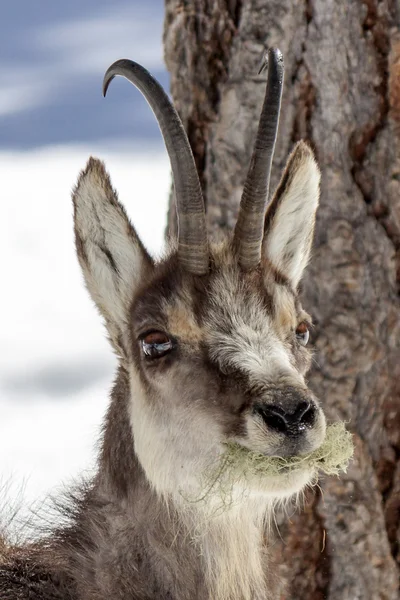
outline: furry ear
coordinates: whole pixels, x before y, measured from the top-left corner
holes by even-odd
[[[81,173],[73,193],[75,242],[78,257],[84,276],[86,285],[91,296],[105,320],[113,344],[118,353],[123,353],[121,342],[127,323],[128,312],[135,291],[139,286],[146,272],[152,268],[153,263],[130,222],[123,207],[119,202],[103,163],[96,159],[90,158],[85,168]]]
[[[272,200],[268,207],[265,220],[263,247],[263,254],[282,275],[288,279],[295,290],[309,259],[319,198],[320,173],[312,151],[308,145],[302,141],[297,144],[288,160],[283,176]]]

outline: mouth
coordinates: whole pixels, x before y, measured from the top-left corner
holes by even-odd
[[[205,471],[200,495],[189,500],[195,503],[217,498],[225,508],[231,506],[235,501],[254,493],[263,497],[278,498],[288,498],[316,480],[319,472],[329,475],[337,475],[342,471],[346,472],[354,450],[352,435],[345,427],[344,422],[336,422],[326,428],[326,434],[323,442],[318,448],[307,454],[287,456],[270,456],[248,448],[238,443],[229,442],[224,444],[225,448],[218,460]]]
[[[337,422],[327,427],[324,441],[316,450],[304,455],[284,456],[268,456],[259,452],[251,450],[237,443],[228,443],[222,458],[223,470],[231,471],[237,475],[264,477],[276,477],[306,470],[312,473],[322,472],[328,475],[337,475],[342,471],[346,471],[354,450],[351,433],[347,431],[343,422]]]

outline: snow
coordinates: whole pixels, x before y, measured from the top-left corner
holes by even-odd
[[[26,506],[93,466],[100,424],[107,404],[116,362],[108,343],[101,321],[84,287],[73,244],[71,190],[89,155],[96,155],[105,160],[113,182],[134,224],[151,252],[158,252],[162,245],[170,180],[168,158],[153,114],[139,92],[125,80],[117,77],[104,100],[101,91],[103,74],[111,63],[123,57],[138,61],[153,73],[165,88],[169,89],[168,76],[162,59],[163,0],[119,0],[71,0],[67,2],[17,0],[4,3],[0,23],[0,245],[0,504],[5,494],[8,504],[14,503],[23,487]]]
[[[88,147],[59,146],[21,152],[0,152],[1,201],[0,206],[0,242],[1,276],[0,313],[2,317],[0,341],[0,471],[3,482],[13,481],[7,497],[13,502],[24,482],[24,501],[28,504],[93,466],[99,428],[107,403],[116,362],[105,336],[101,320],[84,287],[73,244],[71,190],[89,155],[94,154],[105,160],[114,185],[144,243],[153,254],[161,251],[170,183],[169,164],[166,152],[158,150],[140,155],[127,151],[118,151],[92,146]]]

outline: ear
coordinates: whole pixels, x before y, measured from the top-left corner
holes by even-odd
[[[283,176],[272,200],[268,207],[265,219],[263,254],[282,275],[288,279],[294,289],[296,289],[309,259],[314,230],[316,212],[319,200],[320,173],[312,151],[306,143],[299,141],[288,160]]]
[[[77,254],[83,273],[86,285],[92,298],[105,319],[112,343],[119,354],[124,354],[122,340],[126,331],[128,320],[128,313],[135,291],[140,285],[147,272],[152,269],[153,263],[130,222],[123,207],[119,202],[103,163],[91,157],[85,169],[81,173],[73,193],[75,238]]]

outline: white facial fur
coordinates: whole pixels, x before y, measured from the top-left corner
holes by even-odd
[[[211,273],[206,300],[208,309],[199,326],[193,307],[189,285],[176,289],[176,296],[160,302],[166,332],[174,334],[181,343],[182,357],[165,370],[146,373],[137,363],[129,343],[139,343],[131,330],[130,313],[133,298],[143,292],[144,281],[157,276],[157,268],[147,254],[117,198],[102,164],[92,159],[81,176],[74,194],[76,235],[78,255],[89,291],[105,319],[113,344],[129,369],[132,389],[131,418],[135,450],[150,482],[160,494],[182,498],[200,492],[205,470],[215,463],[223,451],[225,441],[235,439],[249,448],[270,454],[285,449],[285,435],[270,431],[251,411],[251,406],[243,411],[244,429],[241,434],[231,435],[224,428],[224,405],[229,414],[234,378],[238,373],[245,382],[243,389],[255,389],[254,396],[267,402],[272,388],[294,388],[307,394],[301,349],[293,350],[294,332],[301,314],[295,303],[295,291],[309,257],[318,198],[319,172],[309,147],[299,144],[290,158],[287,170],[267,213],[268,226],[263,245],[263,278],[257,289],[245,284],[247,275],[241,273],[229,244],[213,250],[215,273]],[[287,476],[248,489],[257,496],[281,498],[297,492],[309,481],[310,474],[295,478]],[[305,436],[304,452],[317,447],[324,438],[325,422],[321,409],[317,408],[317,420]],[[232,389],[219,397],[202,359],[205,347],[209,360]],[[271,301],[268,309],[263,299],[263,286]],[[239,495],[244,492],[240,484]]]

